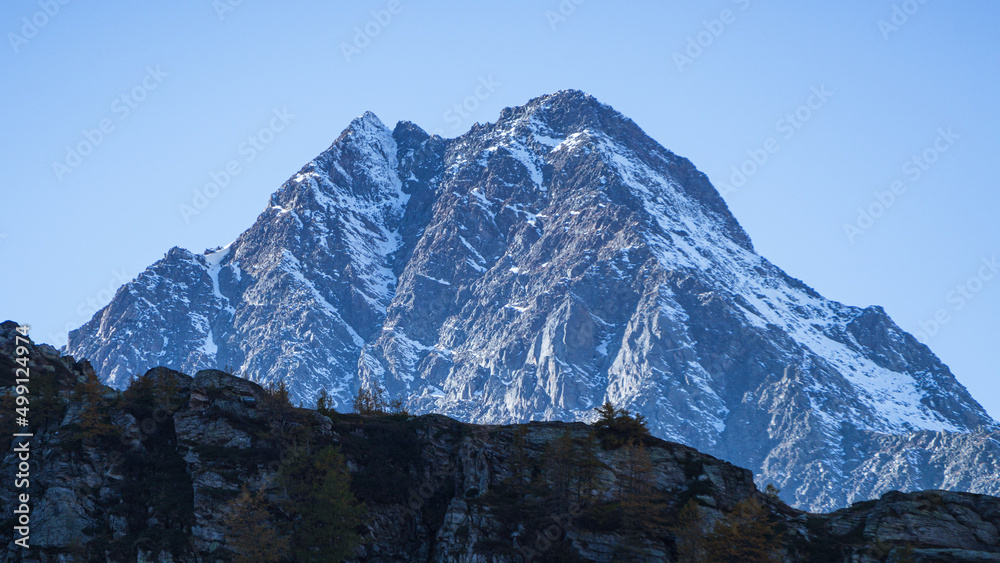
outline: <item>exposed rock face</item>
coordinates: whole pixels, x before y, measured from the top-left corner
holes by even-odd
[[[367,506],[369,518],[356,562],[430,561],[498,563],[563,559],[579,561],[673,561],[677,555],[676,515],[681,504],[694,498],[708,522],[725,517],[744,499],[756,498],[782,534],[774,547],[785,561],[903,561],[1000,561],[1000,498],[938,491],[896,493],[828,515],[805,514],[757,491],[750,472],[678,444],[647,437],[644,450],[627,447],[599,447],[591,427],[581,423],[538,422],[519,426],[473,426],[439,415],[404,418],[337,415],[333,419],[282,403],[252,382],[219,371],[204,370],[193,378],[164,368],[152,370],[125,394],[104,389],[80,391],[88,379],[88,364],[30,345],[32,383],[47,407],[33,418],[32,515],[32,551],[26,552],[11,543],[4,547],[4,561],[215,561],[227,557],[226,504],[244,485],[280,500],[282,493],[274,478],[288,455],[303,455],[293,442],[313,451],[331,443],[341,448],[352,474],[352,490]],[[559,489],[564,469],[555,459],[583,460],[590,454],[596,462],[592,483],[578,504],[572,500],[562,508],[536,500]],[[641,470],[658,520],[630,529],[618,520],[629,517],[629,507],[614,504],[620,489]],[[13,368],[13,323],[0,324],[0,367],[4,392],[9,393]],[[10,479],[0,484],[0,503],[12,507],[14,491]],[[12,471],[16,457],[7,446],[2,462],[4,471]],[[87,427],[89,413],[98,413],[107,428]],[[639,450],[649,457],[647,470],[634,464]]]
[[[880,307],[857,308],[830,301],[755,253],[750,241],[709,181],[688,161],[661,147],[629,119],[580,91],[562,91],[503,111],[496,123],[477,125],[456,140],[433,137],[405,121],[391,131],[369,112],[355,120],[331,147],[286,182],[274,195],[256,223],[229,246],[200,255],[176,248],[119,291],[112,303],[70,336],[69,353],[90,359],[110,384],[121,386],[128,376],[159,365],[188,372],[228,365],[258,382],[286,381],[294,396],[309,405],[324,387],[342,410],[360,385],[382,387],[417,413],[438,412],[470,422],[497,424],[542,420],[591,420],[593,407],[607,400],[647,417],[656,436],[681,442],[753,469],[761,482],[775,482],[794,506],[828,510],[917,484],[897,470],[882,480],[868,475],[881,455],[896,456],[895,440],[920,440],[911,432],[941,433],[928,457],[949,458],[971,432],[993,433],[997,425],[930,350],[894,324]],[[929,478],[935,471],[916,462],[923,486],[991,492],[996,472],[973,471],[966,480]]]
[[[902,561],[904,552],[912,561],[927,562],[973,561],[1000,561],[1000,546],[997,535],[998,507],[997,498],[942,491],[925,491],[908,494],[894,492],[886,493],[879,500],[856,504],[850,508],[820,518],[828,534],[820,543],[851,545],[859,557],[856,561]],[[859,548],[867,542],[868,548]]]
[[[994,431],[981,430],[976,432],[963,434],[940,432],[919,432],[896,436],[870,435],[858,441],[858,447],[848,450],[848,458],[858,461],[851,464],[852,482],[857,487],[849,495],[855,498],[876,497],[876,492],[897,488],[901,490],[920,490],[934,488],[964,491],[1000,496],[1000,481],[996,478],[1000,463],[1000,434]]]

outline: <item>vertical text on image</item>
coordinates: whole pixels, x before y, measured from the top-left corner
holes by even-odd
[[[14,398],[14,413],[3,413],[4,417],[12,415],[15,423],[22,431],[13,433],[12,451],[16,456],[16,468],[14,488],[18,490],[13,514],[15,538],[14,543],[24,549],[30,548],[30,516],[31,510],[30,497],[31,459],[30,440],[33,434],[25,431],[29,425],[30,399],[29,389],[30,375],[30,342],[27,325],[17,326],[15,337]]]

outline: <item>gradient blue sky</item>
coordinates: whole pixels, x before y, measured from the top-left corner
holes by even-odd
[[[1000,75],[1000,5],[994,2],[882,1],[809,2],[744,0],[701,2],[580,2],[554,0],[535,2],[333,2],[245,0],[220,16],[217,7],[237,0],[144,3],[10,0],[0,13],[3,117],[0,316],[31,324],[34,339],[58,344],[119,286],[176,245],[197,251],[228,243],[251,224],[278,185],[330,144],[352,118],[370,109],[390,126],[404,119],[449,137],[497,117],[501,109],[562,88],[584,89],[629,116],[664,146],[692,160],[717,185],[730,182],[734,165],[753,172],[726,200],[762,255],[831,298],[857,306],[882,305],[900,326],[919,335],[996,418],[1000,418],[1000,383],[996,352],[1000,327],[1000,277],[983,265],[1000,252],[995,162],[1000,151],[1000,116],[996,104]],[[233,159],[241,171],[203,211],[185,221],[178,208]],[[66,163],[68,147],[85,143],[103,121],[108,132],[70,172],[57,175],[52,162]],[[270,126],[275,110],[295,115],[251,161],[246,138]],[[859,207],[879,211],[884,211],[850,241],[843,225],[858,222]],[[771,148],[763,165],[745,163],[753,150]],[[894,181],[898,192],[886,206],[872,193],[891,191]],[[678,62],[698,35],[705,46]],[[809,97],[815,87],[833,94],[826,101]],[[343,45],[357,41],[359,51],[345,57]],[[465,103],[472,109],[463,117],[452,106]],[[803,118],[789,129],[786,113]]]

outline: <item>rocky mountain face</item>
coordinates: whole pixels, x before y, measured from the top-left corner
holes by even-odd
[[[582,423],[542,422],[511,426],[471,425],[438,415],[398,416],[325,415],[285,403],[253,382],[216,370],[204,370],[192,377],[164,368],[152,369],[122,393],[100,385],[88,363],[58,354],[52,347],[28,345],[28,353],[15,355],[15,323],[0,324],[0,385],[7,399],[13,394],[15,357],[29,357],[32,389],[31,445],[31,550],[10,543],[4,546],[3,561],[226,561],[231,557],[230,502],[245,485],[279,506],[285,492],[276,477],[296,455],[308,455],[330,444],[340,448],[351,474],[351,492],[365,504],[364,542],[351,560],[360,563],[413,561],[499,563],[531,561],[675,561],[691,553],[688,546],[718,521],[729,522],[751,501],[759,508],[758,519],[769,527],[768,548],[783,561],[864,562],[888,561],[947,562],[1000,561],[1000,498],[939,490],[906,494],[894,492],[831,514],[808,514],[757,490],[750,472],[685,446],[649,437],[625,444]],[[4,417],[2,470],[11,475],[18,460],[10,442],[10,418]],[[261,525],[269,529],[289,525],[289,514],[275,509]],[[10,479],[0,482],[0,504],[15,507],[15,490]],[[680,507],[694,505],[695,520],[685,520]],[[641,500],[631,491],[642,483]],[[578,468],[591,468],[586,481]]]
[[[648,137],[635,123],[585,93],[564,90],[503,111],[499,119],[451,140],[429,135],[409,121],[390,130],[370,112],[354,120],[333,145],[280,187],[254,225],[225,247],[198,254],[176,248],[121,289],[111,303],[70,336],[67,352],[90,360],[107,382],[120,388],[133,375],[160,365],[187,372],[228,366],[263,385],[285,380],[295,398],[309,404],[325,388],[342,410],[359,387],[382,388],[416,413],[442,413],[470,423],[501,424],[540,420],[589,421],[606,399],[647,417],[655,436],[685,444],[754,470],[760,483],[774,482],[794,506],[816,510],[839,508],[893,489],[950,488],[983,493],[996,492],[997,472],[977,463],[997,459],[996,424],[931,351],[897,326],[880,307],[858,308],[827,300],[759,255],[704,174]]]

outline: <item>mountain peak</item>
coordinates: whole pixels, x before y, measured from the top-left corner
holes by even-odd
[[[376,114],[371,111],[365,111],[363,114],[353,119],[347,129],[348,130],[360,131],[368,129],[383,130],[389,131],[388,130],[387,126],[378,118]]]
[[[594,407],[608,401],[646,417],[653,432],[751,467],[786,491],[788,500],[813,507],[839,507],[884,485],[863,476],[858,451],[889,443],[878,436],[907,436],[917,431],[962,434],[993,421],[937,358],[876,308],[865,310],[828,300],[759,255],[717,191],[691,162],[666,150],[630,119],[580,90],[563,90],[502,111],[499,119],[450,140],[431,136],[410,122],[399,122],[392,132],[370,111],[352,121],[330,147],[282,185],[258,219],[229,250],[193,259],[185,250],[153,265],[70,338],[69,352],[89,359],[116,384],[144,369],[163,364],[188,371],[231,365],[261,383],[285,381],[296,400],[311,403],[322,389],[341,410],[361,387],[385,390],[416,413],[437,412],[488,424],[545,419],[591,420]]]
[[[462,147],[470,140],[477,139],[486,144],[477,150],[491,151],[498,146],[513,147],[528,170],[534,170],[536,184],[542,174],[538,164],[563,149],[589,151],[595,150],[604,155],[605,165],[619,171],[618,175],[626,185],[622,188],[632,196],[664,202],[668,192],[679,191],[682,198],[694,200],[699,208],[711,215],[720,223],[717,229],[725,232],[733,242],[752,252],[754,248],[749,237],[733,216],[724,200],[705,175],[688,160],[673,153],[648,136],[635,122],[593,96],[580,90],[567,89],[534,98],[521,106],[504,108],[496,122],[481,128],[474,128],[456,140]],[[659,185],[655,177],[670,178],[665,184]]]
[[[393,131],[393,136],[399,145],[407,148],[414,149],[418,148],[426,140],[431,137],[425,130],[410,121],[399,121]]]
[[[542,105],[551,106],[560,105],[573,106],[578,108],[585,107],[590,107],[596,110],[618,113],[614,108],[601,102],[594,95],[578,89],[564,89],[555,92],[538,96],[529,100],[524,106],[537,106]]]
[[[588,129],[594,129],[609,132],[624,122],[632,122],[611,107],[602,103],[593,96],[580,90],[569,89],[533,98],[521,106],[504,108],[496,125],[502,128],[522,125],[531,129],[539,129],[543,133],[552,133],[563,136]],[[633,128],[639,128],[632,123]]]

